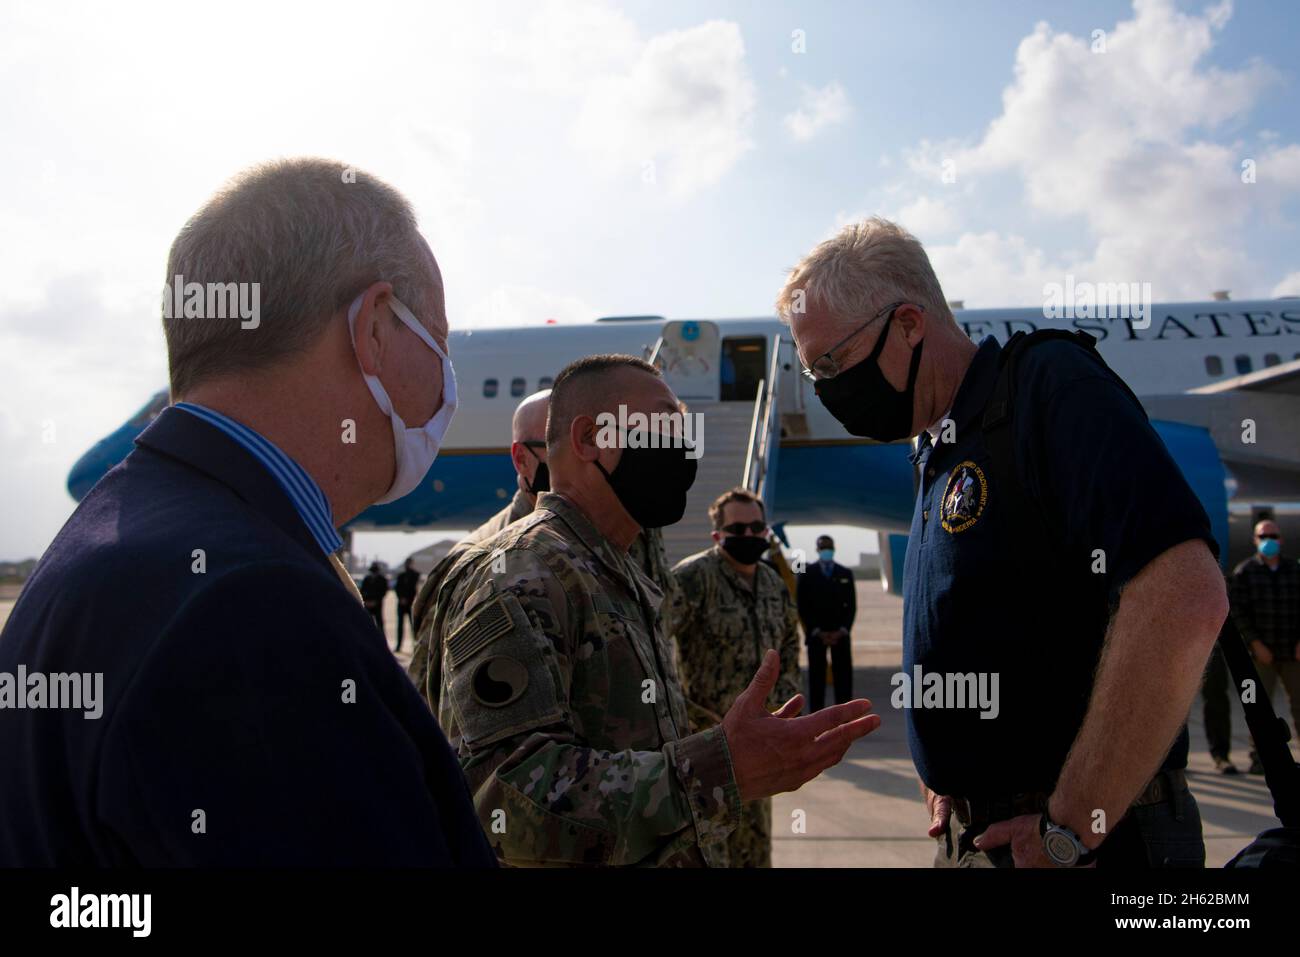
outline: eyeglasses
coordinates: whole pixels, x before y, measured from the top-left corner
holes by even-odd
[[[723,526],[721,530],[731,535],[741,535],[749,532],[755,535],[760,535],[768,527],[764,521],[738,522]]]
[[[1273,533],[1264,533],[1257,536],[1259,539],[1278,540],[1280,539],[1280,535]]]
[[[838,350],[861,332],[880,319],[888,315],[892,317],[893,312],[907,301],[897,301],[887,306],[865,323],[856,329],[829,350],[814,361],[811,368],[803,368],[800,373],[806,378],[815,382],[819,380],[833,378],[839,374],[840,370],[839,364],[831,355]]]

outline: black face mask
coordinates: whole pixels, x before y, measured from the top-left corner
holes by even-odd
[[[742,565],[752,565],[758,562],[770,545],[765,539],[753,536],[742,535],[742,536],[725,536],[721,543],[721,548]]]
[[[548,464],[540,459],[530,446],[524,446],[539,462],[531,483],[525,478],[524,483],[529,493],[535,496],[550,489]]]
[[[599,462],[595,463],[607,480],[620,502],[632,518],[643,528],[660,528],[679,522],[686,510],[687,494],[694,482],[698,466],[697,459],[687,457],[688,447],[671,447],[672,436],[661,436],[659,448],[624,448],[619,462],[611,474]]]
[[[901,392],[896,391],[881,372],[877,360],[884,346],[893,317],[891,313],[872,352],[867,358],[830,379],[818,380],[815,384],[815,391],[822,404],[851,434],[887,442],[912,436],[914,392],[924,340],[913,349],[906,388]]]

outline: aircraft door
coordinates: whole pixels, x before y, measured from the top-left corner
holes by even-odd
[[[709,402],[717,401],[719,397],[719,375],[720,337],[717,324],[705,321],[675,321],[666,322],[662,331],[663,342],[660,349],[659,358],[665,381],[679,398],[686,401]]]
[[[719,398],[723,401],[740,401],[753,402],[757,395],[759,383],[767,378],[767,340],[761,336],[734,336],[723,339],[721,349],[721,359],[719,373]]]

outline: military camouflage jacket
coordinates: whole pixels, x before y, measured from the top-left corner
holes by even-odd
[[[432,705],[436,714],[437,688],[430,689],[427,685],[429,672],[428,643],[433,621],[424,614],[431,609],[438,590],[447,573],[461,555],[472,546],[488,539],[515,521],[531,512],[534,504],[522,490],[518,490],[508,505],[483,524],[455,544],[443,558],[436,564],[423,584],[412,606],[412,620],[416,635],[408,673],[415,685]]]
[[[674,636],[680,657],[683,683],[690,707],[692,729],[716,725],[737,697],[750,683],[767,648],[777,649],[781,658],[781,675],[767,704],[772,711],[802,690],[798,664],[799,646],[797,610],[779,573],[761,561],[757,564],[752,588],[715,547],[686,558],[672,570],[682,594],[682,607],[674,622]]]
[[[666,635],[672,635],[672,616],[681,606],[681,595],[666,554],[662,529],[652,528],[643,530],[633,541],[628,550],[628,558],[634,566],[652,580],[664,595],[660,610],[661,624]]]
[[[720,727],[689,736],[685,704],[665,637],[655,624],[662,595],[565,497],[543,492],[535,512],[482,544],[470,548],[449,572],[431,617],[444,654],[438,720],[459,756],[488,838],[504,862],[516,865],[703,865],[718,862],[741,809],[726,739]]]

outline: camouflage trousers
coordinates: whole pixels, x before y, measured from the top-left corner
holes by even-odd
[[[726,866],[733,868],[771,868],[771,798],[743,803],[739,822],[726,841]]]

